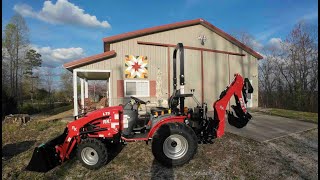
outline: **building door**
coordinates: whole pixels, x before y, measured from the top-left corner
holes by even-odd
[[[252,93],[248,93],[247,96],[247,101],[248,99],[247,106],[249,108],[253,107],[252,98]],[[252,86],[254,85],[251,83],[253,83],[252,80],[249,80]]]

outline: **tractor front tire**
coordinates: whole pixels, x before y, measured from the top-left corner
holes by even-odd
[[[88,139],[83,139],[79,145],[78,144],[77,153],[77,157],[84,167],[94,170],[94,169],[98,169],[104,165],[105,165],[108,159],[108,157],[106,145],[99,140],[94,138],[86,138]]]
[[[197,137],[195,133],[192,128],[185,124],[181,123],[169,123],[161,126],[157,131],[153,137],[152,142],[152,152],[156,160],[165,166],[170,167],[180,166],[190,161],[196,153],[198,145],[197,141]]]

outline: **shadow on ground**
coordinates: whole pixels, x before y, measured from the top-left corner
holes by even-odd
[[[28,150],[29,149],[34,145],[36,141],[23,141],[21,142],[15,143],[4,145],[6,146],[2,147],[2,157],[4,160],[8,160],[17,155]]]
[[[73,152],[71,154],[71,158],[72,159],[68,160],[47,173],[44,178],[49,180],[54,179],[68,178],[69,175],[74,173],[75,172],[70,172],[70,170],[78,169],[75,167],[77,163],[81,164],[76,155],[77,152],[75,147]],[[120,143],[119,144],[107,145],[108,155],[108,160],[105,166],[107,166],[114,158],[118,156],[118,155],[122,150],[126,146]],[[81,178],[85,178],[83,177],[81,176]]]
[[[110,163],[123,149],[126,145],[125,145],[121,143],[116,143],[118,144],[112,144],[108,145],[110,144],[107,145],[108,149],[107,147],[108,153],[108,160],[106,164],[106,165]]]
[[[162,165],[156,160],[154,158],[151,168],[151,180],[159,180],[164,179],[173,180],[174,178],[174,173],[173,168],[169,168]]]

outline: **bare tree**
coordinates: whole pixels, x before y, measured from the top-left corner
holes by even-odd
[[[2,90],[8,92],[8,82],[10,82],[10,77],[9,72],[10,74],[10,69],[9,69],[10,67],[8,54],[5,48],[2,48]]]
[[[23,74],[22,67],[23,69],[22,62],[24,55],[24,53],[29,43],[29,38],[28,33],[29,31],[26,23],[21,15],[15,14],[10,20],[9,24],[6,25],[3,35],[4,35],[3,42],[2,40],[3,47],[6,50],[9,62],[9,82],[10,88],[9,95],[15,98],[16,101],[20,102],[21,92],[21,86],[19,86],[19,82],[21,82],[22,72]]]
[[[89,95],[90,93],[95,101],[96,97],[97,96],[101,97],[106,96],[107,90],[106,81],[102,80],[94,80],[92,81],[91,81],[88,88],[89,92]]]
[[[53,79],[55,74],[54,73],[52,69],[51,68],[47,68],[46,71],[45,70],[43,77],[44,75],[44,84],[45,88],[48,92],[49,96],[47,99],[47,101],[50,107],[54,106],[53,105],[53,92],[54,88],[53,87],[54,83],[54,79]]]
[[[31,80],[31,86],[30,93],[31,97],[30,97],[33,104],[34,86],[34,79],[38,79],[39,77],[34,75],[33,70],[38,67],[41,67],[42,61],[41,56],[42,55],[38,53],[33,49],[31,49],[27,51],[25,60],[24,65],[25,63],[25,72],[22,74],[26,75],[27,78],[30,82]]]
[[[260,50],[262,47],[262,46],[253,35],[249,34],[248,32],[242,31],[235,31],[232,35],[239,40],[239,41],[252,49],[256,50]]]
[[[245,32],[237,32],[234,36],[238,38],[241,42],[255,50],[259,49],[264,55],[264,59],[259,61],[259,104],[268,107],[286,108],[289,109],[307,111],[317,111],[318,103],[317,104],[318,94],[317,96],[318,87],[318,27],[303,22],[299,22],[292,30],[284,41],[280,42],[282,46],[274,47],[266,45],[262,49],[260,44],[255,40],[253,36]]]
[[[294,109],[308,110],[308,106],[310,105],[311,95],[313,95],[318,88],[318,52],[317,35],[313,32],[317,32],[317,27],[312,26],[304,23],[305,22],[299,22],[294,28],[283,43],[283,52],[281,56],[283,61],[279,63],[279,70],[283,78],[284,78],[291,97],[295,101],[292,104]]]
[[[73,78],[72,73],[66,70],[63,70],[65,71],[61,74],[60,79],[62,83],[62,92],[65,99],[70,100],[72,99],[73,95]]]
[[[259,97],[263,98],[265,106],[276,107],[307,111],[317,111],[318,104],[317,104],[318,76],[318,46],[317,27],[311,26],[300,21],[293,29],[287,37],[281,44],[281,48],[279,49],[275,48],[264,52],[266,55],[265,59],[260,63],[259,70],[259,80],[261,93]]]

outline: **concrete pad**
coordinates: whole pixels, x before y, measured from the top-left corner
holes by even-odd
[[[316,128],[319,126],[314,123],[293,119],[276,116],[273,116],[257,112],[252,112],[251,114],[253,117],[248,123],[246,127],[239,129],[230,125],[226,120],[226,131],[235,134],[262,142],[268,141],[273,139],[292,134]]]

